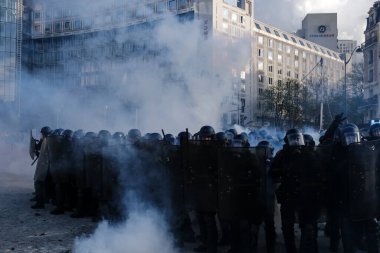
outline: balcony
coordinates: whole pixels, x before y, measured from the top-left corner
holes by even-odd
[[[366,48],[372,45],[378,41],[377,36],[373,37],[371,37],[371,38],[365,41],[365,48]]]

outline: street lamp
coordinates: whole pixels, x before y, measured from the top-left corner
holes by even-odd
[[[350,56],[347,61],[346,57],[347,59],[347,55],[345,52],[344,61],[344,97],[344,114],[347,118],[347,65],[350,61],[351,60],[353,55],[355,52],[359,53],[363,52],[361,46],[356,46],[352,51],[350,54]]]

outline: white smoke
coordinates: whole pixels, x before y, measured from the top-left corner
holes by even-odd
[[[110,225],[108,222],[104,221],[100,223],[94,234],[87,238],[79,238],[75,240],[73,253],[103,253],[107,252],[118,253],[152,253],[157,252],[174,253],[178,252],[174,247],[172,238],[167,229],[167,226],[162,215],[154,209],[148,209],[146,210],[136,210],[130,213],[127,221],[121,224],[115,225]]]

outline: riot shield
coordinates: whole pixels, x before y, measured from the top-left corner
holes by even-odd
[[[172,209],[180,209],[184,208],[185,203],[184,202],[185,197],[184,194],[184,170],[182,164],[182,156],[180,146],[178,146],[167,144],[162,145],[162,159],[164,167],[164,178],[167,178],[168,186],[167,184],[170,199],[171,203]]]
[[[52,135],[47,137],[48,148],[50,164],[50,171],[52,178],[53,182],[57,183],[62,181],[63,178],[67,176],[64,163],[65,163],[64,156],[65,149],[63,143],[63,136],[56,135]]]
[[[184,189],[186,204],[190,209],[203,212],[216,212],[218,209],[218,178],[217,155],[217,148],[213,143],[207,142],[189,142],[188,144],[184,144],[182,147],[184,154],[183,156],[185,180]]]
[[[50,165],[49,158],[48,146],[48,142],[47,138],[43,138],[42,141],[39,158],[37,162],[36,168],[34,176],[34,180],[43,182],[45,181],[48,174],[49,169]]]
[[[32,133],[32,129],[30,132],[29,152],[29,154],[32,160],[34,160],[36,153],[36,139],[34,139]]]
[[[92,194],[99,198],[101,193],[102,185],[102,165],[103,161],[102,152],[102,146],[98,138],[85,138],[83,145],[84,157],[84,169],[86,188],[91,189]]]
[[[364,142],[366,143],[351,144],[348,149],[347,159],[348,159],[349,182],[348,182],[350,218],[355,221],[366,220],[378,217],[378,201],[377,176],[378,176],[376,172],[378,156],[379,153],[377,148],[379,147],[376,142]]]
[[[123,185],[121,181],[121,176],[120,176],[124,166],[126,165],[125,160],[125,155],[127,151],[125,145],[117,144],[108,146],[102,148],[102,187],[100,195],[100,202],[101,200],[103,214],[106,218],[111,217],[119,217],[122,213],[122,209]]]
[[[323,205],[324,207],[324,202],[326,191],[326,173],[325,160],[323,160],[323,156],[328,156],[328,150],[318,147],[315,148],[305,147],[301,150],[301,154],[299,157],[301,166],[299,171],[298,186],[298,214],[300,221],[306,223],[315,221],[320,218]]]
[[[235,148],[230,147],[226,148],[221,148],[218,155],[219,177],[219,214],[222,219],[232,220],[233,219],[247,219],[253,221],[257,221],[261,219],[263,210],[260,206],[259,202],[261,179],[261,174],[266,168],[260,168],[260,166],[265,166],[265,154],[259,158],[258,153],[256,148]],[[264,161],[258,161],[261,157]]]

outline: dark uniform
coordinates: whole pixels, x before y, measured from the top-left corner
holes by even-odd
[[[270,173],[274,181],[280,183],[279,187],[276,192],[278,202],[281,204],[281,215],[283,236],[287,253],[294,253],[298,251],[295,242],[294,225],[296,222],[296,215],[297,213],[301,230],[300,252],[311,253],[318,252],[317,241],[317,221],[319,214],[319,210],[314,202],[315,196],[307,196],[313,193],[309,182],[311,180],[309,171],[313,171],[313,166],[316,160],[312,153],[307,149],[303,148],[304,145],[303,136],[297,129],[292,129],[286,132],[285,140],[285,144],[282,150],[277,153],[273,160]],[[309,198],[314,201],[308,201]]]
[[[50,135],[51,131],[50,127],[46,126],[41,129],[41,138],[36,145],[36,154],[38,159],[34,176],[34,183],[36,196],[35,197],[36,203],[30,207],[36,209],[44,208],[44,204],[47,200],[48,190],[47,190],[49,174],[49,162],[47,142],[46,138]]]

